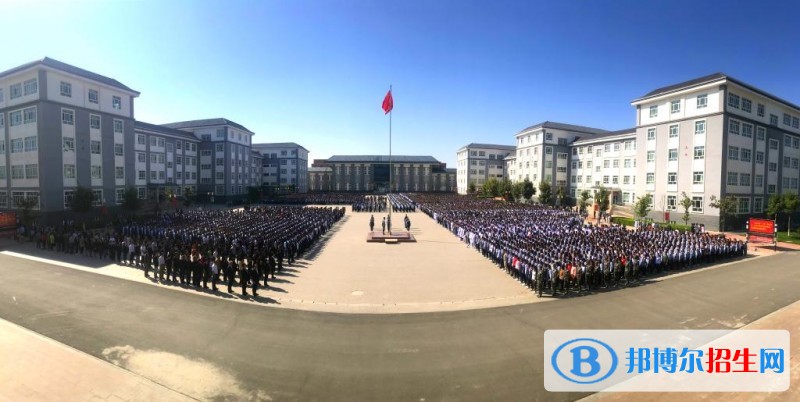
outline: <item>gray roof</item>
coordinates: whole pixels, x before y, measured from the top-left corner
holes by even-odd
[[[334,163],[389,163],[389,155],[334,155],[327,159],[327,162]],[[391,158],[392,163],[440,163],[439,161],[431,156],[419,156],[397,155],[392,155]]]
[[[472,148],[483,148],[498,149],[512,151],[516,149],[516,147],[511,145],[488,144],[482,143],[470,143],[459,149]]]
[[[27,63],[0,73],[0,78],[38,65],[42,65],[84,78],[88,79],[113,87],[123,90],[135,93],[139,96],[140,92],[134,90],[114,79],[98,74],[46,57],[45,58]]]
[[[516,153],[511,153],[505,157],[504,160],[512,160],[516,159]]]
[[[252,131],[241,125],[230,120],[223,118],[213,118],[211,119],[205,119],[185,121],[163,124],[163,126],[172,128],[181,129],[205,127],[211,126],[228,125],[233,126],[233,127],[253,133]]]
[[[160,133],[183,137],[191,140],[199,141],[199,139],[189,132],[171,128],[166,127],[159,125],[148,123],[141,121],[135,121],[134,126],[135,130],[143,129]]]
[[[599,134],[607,132],[606,130],[584,126],[574,125],[556,122],[544,121],[544,122],[528,127],[520,131],[518,134],[529,131],[541,128],[547,128],[556,129],[575,132],[579,132],[591,134]]]
[[[296,147],[297,148],[301,148],[308,151],[308,149],[294,142],[284,142],[280,143],[262,143],[252,144],[251,147],[256,148],[292,148]]]
[[[588,141],[592,141],[602,139],[608,137],[620,136],[624,135],[635,134],[637,129],[635,128],[630,128],[614,131],[604,133],[580,138],[573,142],[573,144],[576,144]]]
[[[773,95],[769,93],[721,72],[712,74],[675,84],[659,88],[649,92],[638,99],[633,100],[633,102],[641,101],[646,99],[700,86],[717,81],[727,80],[761,95],[770,98],[796,109],[800,110],[800,106]]]

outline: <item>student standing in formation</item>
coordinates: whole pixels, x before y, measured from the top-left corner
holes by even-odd
[[[385,234],[386,232],[386,218],[384,217],[382,221],[382,233]]]
[[[371,214],[369,222],[370,231],[371,233],[374,229],[374,216],[372,215]]]

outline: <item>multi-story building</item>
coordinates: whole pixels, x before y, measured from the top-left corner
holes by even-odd
[[[570,177],[569,182],[570,188],[569,195],[576,200],[585,189],[593,197],[596,189],[603,187],[609,190],[611,197],[610,202],[617,204],[629,204],[635,201],[636,195],[637,156],[636,149],[636,129],[630,129],[603,133],[576,140],[570,145]]]
[[[324,160],[315,160],[309,175],[309,182],[315,182],[313,188],[325,188],[325,179],[330,183],[329,187],[331,191],[376,192],[382,193],[391,190],[395,192],[449,192],[456,191],[456,169],[446,169],[446,164],[440,162],[431,156],[413,156],[395,155],[391,157],[391,166],[393,170],[390,177],[390,159],[388,155],[336,155]],[[319,170],[323,168],[331,170]]]
[[[471,143],[457,150],[457,186],[459,194],[467,194],[470,182],[475,184],[476,188],[481,188],[486,181],[491,178],[502,180],[507,178],[507,174],[504,159],[510,154],[515,152],[515,146],[489,144]]]
[[[270,143],[252,144],[253,149],[259,152],[262,156],[263,175],[262,180],[264,186],[271,187],[294,188],[294,191],[302,193],[308,191],[308,155],[309,151],[301,145],[291,142],[285,143]]]
[[[198,150],[200,142],[195,136],[188,132],[169,128],[163,126],[136,121],[134,148],[135,155],[132,173],[134,177],[134,183],[140,198],[155,201],[164,200],[164,196],[171,195],[182,196],[187,194],[192,195],[197,195],[198,166]]]
[[[315,167],[313,166],[308,169],[308,190],[312,192],[326,192],[333,191],[332,183],[333,169],[329,167]]]
[[[529,127],[516,134],[516,154],[513,160],[514,181],[530,180],[536,186],[543,181],[549,182],[553,189],[561,187],[564,191],[568,191],[568,180],[570,176],[569,167],[570,144],[579,139],[607,133],[606,130],[588,127],[546,121]]]
[[[263,183],[263,156],[257,151],[253,150],[251,153],[250,172],[250,187],[261,187]]]
[[[30,198],[35,200],[34,208],[46,212],[60,211],[70,208],[75,189],[79,186],[91,189],[95,205],[112,205],[121,203],[125,187],[134,183],[134,162],[128,156],[134,153],[134,100],[140,93],[115,80],[49,58],[45,58],[0,73],[0,209],[14,208],[23,199]]]
[[[247,188],[250,184],[251,158],[251,139],[254,133],[238,123],[222,118],[187,121],[166,124],[162,126],[189,132],[201,141],[199,145],[198,195],[202,198],[213,199],[217,202],[221,200],[233,200],[242,199],[247,193]]]
[[[633,101],[632,105],[636,107],[636,124],[637,156],[641,172],[636,185],[638,194],[651,193],[653,197],[656,209],[674,210],[685,192],[692,201],[692,220],[717,228],[719,221],[719,210],[709,207],[710,198],[731,195],[737,198],[739,214],[762,213],[770,195],[791,192],[797,193],[800,174],[800,106],[796,105],[724,74],[718,73],[654,90]]]

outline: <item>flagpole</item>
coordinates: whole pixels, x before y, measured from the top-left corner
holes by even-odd
[[[389,154],[390,176],[390,182],[389,195],[392,191],[393,182],[392,178],[393,174],[392,153],[392,115],[393,107],[389,112]],[[391,201],[387,196],[387,200],[389,211],[389,221],[391,221],[392,207]],[[391,84],[389,92],[391,97],[392,85]],[[391,229],[390,231],[390,237],[391,235]]]

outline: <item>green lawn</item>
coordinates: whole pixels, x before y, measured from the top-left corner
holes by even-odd
[[[786,231],[781,231],[779,232],[778,233],[778,241],[781,242],[786,242],[796,244],[800,244],[800,235],[796,232],[792,232],[788,237]]]

